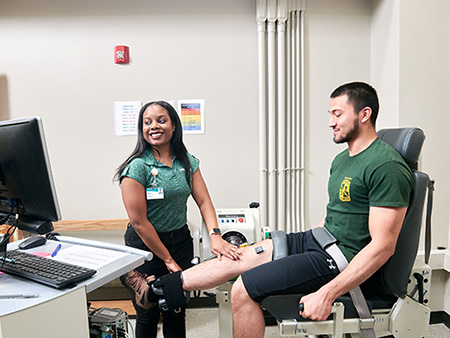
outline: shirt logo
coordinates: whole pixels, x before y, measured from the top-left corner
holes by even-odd
[[[340,187],[339,196],[340,200],[344,202],[348,202],[351,201],[350,192],[350,190],[351,178],[345,177],[345,178],[342,182]]]

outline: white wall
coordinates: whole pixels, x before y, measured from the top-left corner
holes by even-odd
[[[19,2],[0,1],[0,41],[2,45],[0,54],[1,98],[10,102],[2,112],[2,119],[39,115],[43,118],[63,219],[93,219],[126,218],[118,186],[111,183],[114,170],[130,154],[135,144],[135,137],[116,137],[113,131],[113,101],[138,100],[204,98],[206,102],[206,134],[198,136],[188,135],[184,139],[189,150],[201,160],[201,168],[217,207],[241,207],[258,198],[257,101],[255,4],[253,0],[241,1],[218,0],[212,1],[193,0],[149,1],[66,1],[27,0]],[[119,44],[129,45],[131,60],[130,65],[117,65],[113,63],[113,47]]]
[[[400,7],[398,1],[385,1],[381,0],[375,2],[371,20],[371,80],[381,98],[380,107],[381,112],[377,121],[377,128],[383,128],[397,126],[399,125],[399,113],[400,109],[399,104],[399,84],[400,80],[399,76],[400,48],[399,15]]]
[[[450,67],[448,33],[450,29],[450,2],[443,0],[433,0],[424,9],[423,2],[416,0],[411,1],[401,0],[400,31],[401,40],[400,49],[400,120],[403,125],[417,125],[423,128],[427,137],[423,150],[422,164],[423,170],[428,172],[436,181],[436,185],[433,222],[433,248],[448,245],[449,227],[450,223],[448,209],[450,202],[450,182],[448,173],[450,164],[450,139],[447,135],[450,124]]]
[[[201,168],[217,208],[244,207],[258,198],[257,48],[254,1],[198,0],[165,2],[136,0],[126,5],[119,1],[98,1],[81,4],[75,1],[24,0],[20,2],[0,2],[0,40],[5,47],[0,55],[0,97],[9,104],[0,111],[2,119],[39,115],[43,117],[58,193],[64,219],[126,218],[119,191],[110,181],[115,169],[131,151],[135,143],[134,137],[116,137],[113,132],[112,103],[118,100],[136,100],[198,98],[206,98],[206,134],[200,136],[186,135],[185,141],[190,151],[201,159]],[[308,2],[305,20],[306,71],[307,155],[307,225],[314,225],[325,213],[327,177],[330,161],[341,148],[333,144],[328,124],[329,93],[340,83],[355,80],[370,81],[370,1],[348,0],[339,2],[324,0]],[[113,47],[118,44],[130,45],[131,64],[115,65],[113,61]],[[199,224],[198,212],[191,207],[189,217],[194,224]]]
[[[307,227],[313,227],[325,215],[328,198],[327,191],[327,183],[331,161],[337,153],[344,149],[345,145],[335,145],[332,140],[332,132],[328,126],[329,116],[328,110],[330,101],[329,96],[334,89],[341,84],[352,81],[370,81],[370,28],[371,6],[370,1],[349,0],[343,1],[322,0],[318,1],[307,1],[305,17],[305,76],[306,146],[305,174],[306,186],[306,213],[305,217]]]
[[[448,212],[450,203],[450,182],[448,173],[450,164],[450,140],[447,136],[450,119],[449,109],[450,103],[450,60],[448,56],[450,52],[450,44],[448,40],[450,8],[450,2],[443,0],[433,0],[424,7],[423,2],[416,0],[411,1],[400,0],[400,35],[401,39],[400,48],[400,120],[402,124],[420,125],[428,136],[423,150],[422,163],[423,170],[429,173],[436,181],[436,187],[434,203],[432,247],[442,246],[448,247],[448,243],[450,221]],[[435,287],[432,292],[442,296],[436,298],[435,307],[450,313],[450,301],[449,297],[450,283],[449,273],[445,274],[444,292]]]
[[[448,19],[450,12],[450,2],[443,0],[435,0],[425,3],[415,0],[375,1],[372,22],[372,48],[371,77],[375,85],[379,88],[380,96],[388,99],[386,108],[394,114],[400,126],[418,126],[424,130],[426,138],[422,153],[421,166],[436,182],[432,223],[432,249],[440,246],[447,247],[449,242],[449,211],[450,197],[448,193],[450,182],[448,178],[448,169],[450,165],[450,140],[446,135],[446,130],[450,124],[450,115],[447,108],[450,104],[450,81],[450,61],[448,57],[450,50],[447,34],[450,30]],[[450,302],[446,294],[450,284],[448,271],[436,271],[434,275],[431,302],[432,308],[450,312]]]

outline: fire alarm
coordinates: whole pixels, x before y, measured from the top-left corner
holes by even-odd
[[[114,62],[117,64],[124,64],[129,63],[129,47],[124,45],[119,45],[114,47]]]

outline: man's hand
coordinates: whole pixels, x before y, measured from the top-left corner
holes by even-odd
[[[326,297],[325,293],[319,290],[311,294],[305,296],[300,299],[300,303],[303,303],[304,310],[299,314],[304,318],[308,318],[314,320],[325,320],[330,316],[332,309],[332,305],[335,299],[327,299],[330,297]]]

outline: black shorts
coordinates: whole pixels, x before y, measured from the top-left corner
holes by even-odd
[[[311,230],[304,232],[287,234],[289,256],[263,264],[245,272],[241,276],[244,285],[250,297],[256,302],[260,302],[265,298],[271,295],[288,294],[296,293],[307,294],[317,291],[320,287],[327,283],[338,275],[339,271],[334,261],[328,253],[321,248],[312,235]]]

